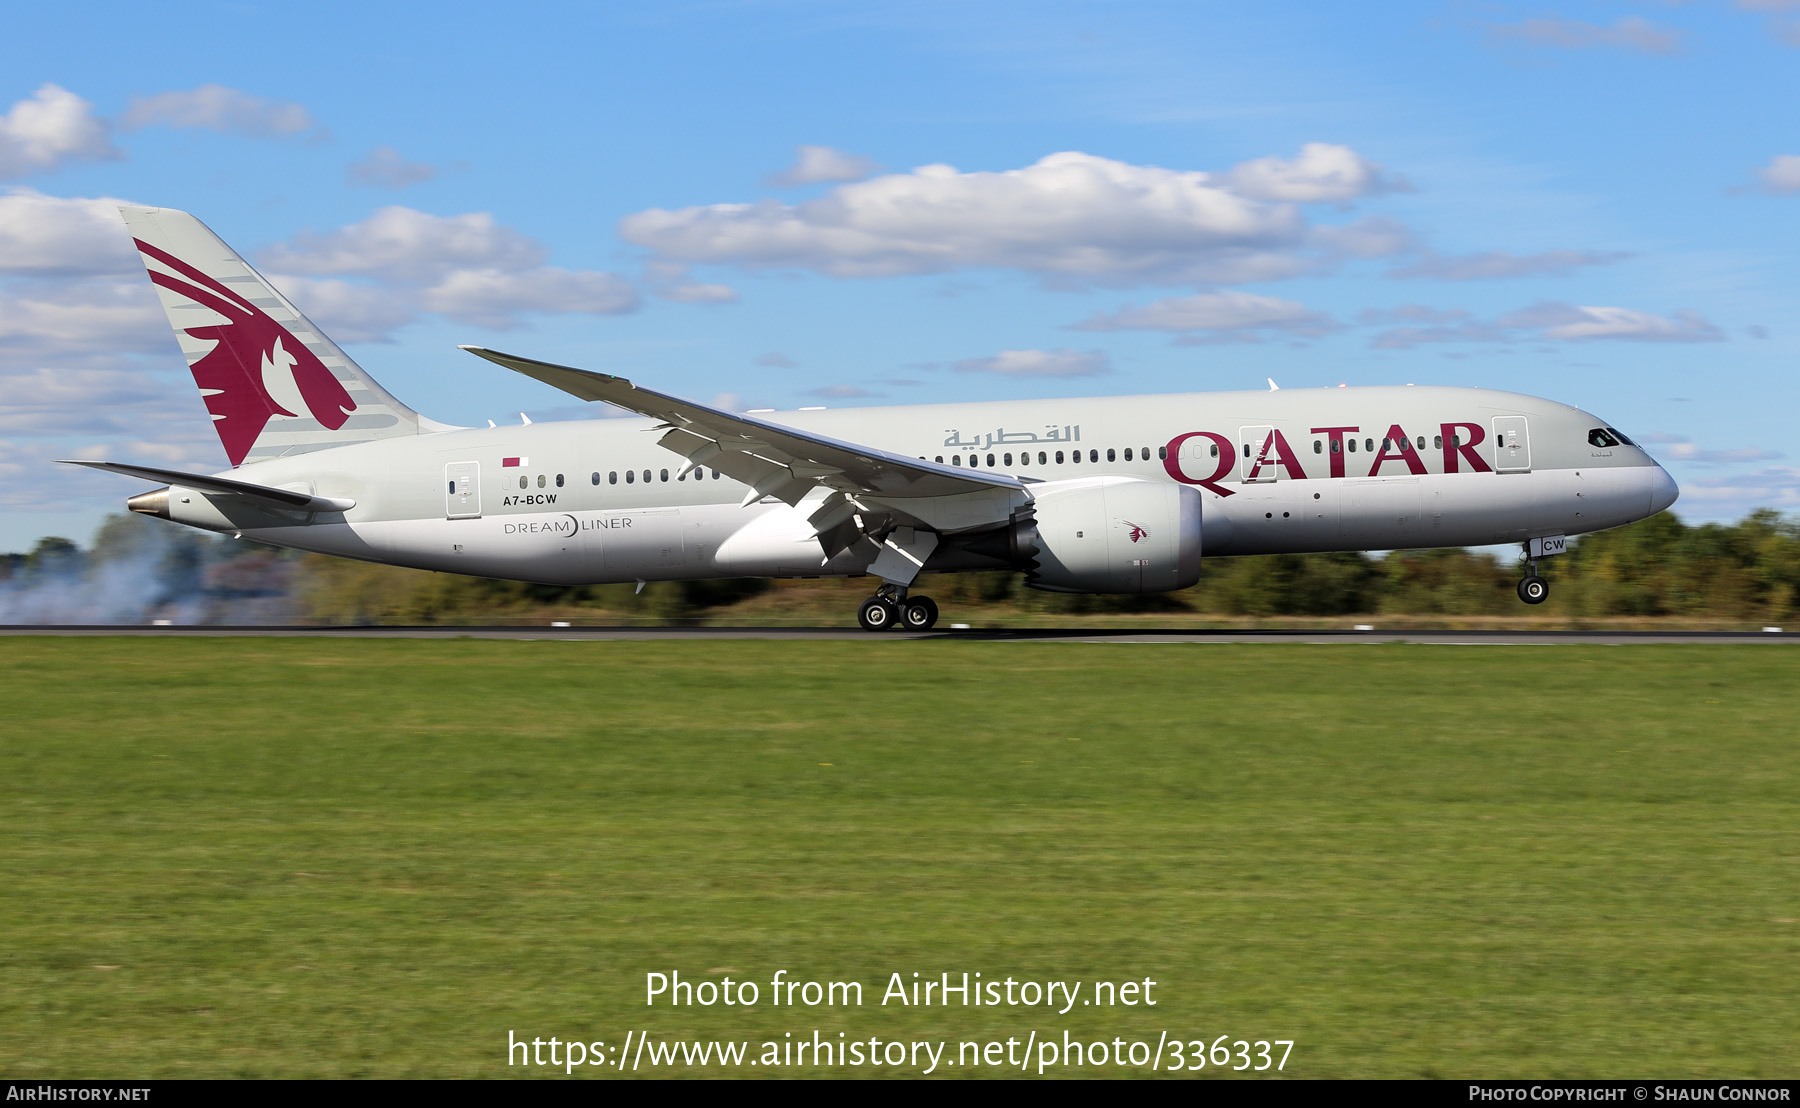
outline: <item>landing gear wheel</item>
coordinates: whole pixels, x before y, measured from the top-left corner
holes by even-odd
[[[908,599],[900,608],[900,618],[903,628],[910,631],[927,631],[936,624],[939,615],[938,608],[932,599],[926,596],[916,596]]]
[[[1544,578],[1534,575],[1530,575],[1521,580],[1517,588],[1520,599],[1525,603],[1534,605],[1543,603],[1548,597],[1548,583]]]
[[[874,632],[887,630],[895,624],[898,616],[898,606],[884,596],[874,596],[863,602],[857,613],[859,623],[864,630]]]

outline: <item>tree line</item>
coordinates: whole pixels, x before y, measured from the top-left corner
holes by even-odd
[[[929,575],[917,586],[949,605],[1058,614],[1157,612],[1258,616],[1416,615],[1420,616],[1689,617],[1737,621],[1781,621],[1800,615],[1800,521],[1765,508],[1734,523],[1687,524],[1670,513],[1572,541],[1569,553],[1540,563],[1553,591],[1543,608],[1524,609],[1513,590],[1522,572],[1522,557],[1459,549],[1204,559],[1198,585],[1178,593],[1143,596],[1086,596],[1035,592],[1015,573]],[[713,617],[735,609],[768,614],[847,611],[840,598],[868,591],[868,581],[725,581],[653,583],[640,593],[632,585],[560,587],[462,577],[283,551],[170,526],[138,515],[109,517],[88,550],[61,538],[44,538],[27,554],[0,555],[0,614],[45,610],[16,602],[57,585],[67,594],[93,596],[102,582],[127,582],[141,600],[145,620],[171,605],[207,622],[428,623],[541,618],[545,612],[667,619]]]

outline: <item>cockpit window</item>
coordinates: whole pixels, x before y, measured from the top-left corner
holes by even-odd
[[[1609,448],[1619,445],[1620,438],[1608,428],[1594,428],[1588,433],[1587,440],[1591,446],[1602,448]]]
[[[1618,441],[1624,445],[1634,447],[1637,445],[1623,433],[1613,428],[1606,428],[1607,431],[1615,437]]]

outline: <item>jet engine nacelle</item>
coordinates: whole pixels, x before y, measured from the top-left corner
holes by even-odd
[[[1032,587],[1049,591],[1093,593],[1144,593],[1170,591],[1190,587],[1199,580],[1202,551],[1202,495],[1193,487],[1128,478],[1097,477],[1034,487],[1033,518],[1014,524],[1035,532],[1015,539],[1022,552],[1033,545],[1037,552],[1026,582]]]

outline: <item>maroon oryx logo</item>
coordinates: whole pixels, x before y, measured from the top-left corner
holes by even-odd
[[[151,269],[151,281],[224,316],[228,322],[184,328],[194,338],[216,341],[212,349],[193,363],[191,369],[233,467],[241,463],[271,418],[278,416],[297,417],[307,412],[327,429],[340,429],[356,405],[341,383],[307,347],[263,311],[224,284],[162,250],[136,239],[139,251],[189,280]]]
[[[1122,521],[1129,529],[1129,538],[1134,544],[1149,538],[1149,531],[1140,525],[1126,521]]]

